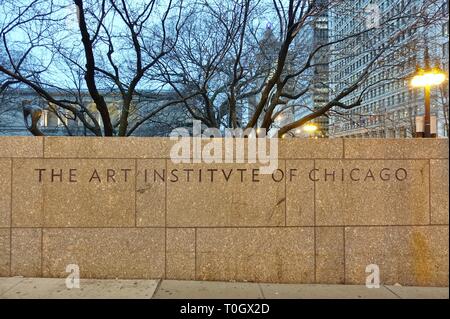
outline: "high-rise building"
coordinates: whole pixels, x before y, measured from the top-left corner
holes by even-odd
[[[423,92],[410,86],[410,79],[417,66],[422,66],[426,47],[430,51],[432,64],[438,63],[448,67],[448,37],[443,30],[448,30],[448,1],[406,0],[359,0],[355,1],[343,1],[341,5],[333,9],[330,15],[330,41],[362,33],[351,40],[337,43],[331,48],[330,67],[330,79],[333,92],[338,92],[346,87],[367,68],[375,54],[389,46],[377,69],[371,69],[368,79],[361,89],[365,91],[361,105],[348,110],[339,110],[339,114],[332,114],[330,124],[330,137],[380,137],[397,138],[414,136],[416,117],[422,115],[424,110],[424,101]],[[431,114],[439,118],[443,116],[440,94],[447,95],[447,110],[448,108],[448,94],[436,87],[432,93]],[[417,19],[428,11],[432,12],[436,22],[432,21],[426,26],[417,24]],[[357,99],[362,90],[358,90],[340,100],[345,104],[350,104]],[[448,135],[448,132],[438,121],[438,136]],[[364,28],[372,28],[373,32],[364,32]],[[438,17],[434,12],[440,12],[444,19]],[[447,21],[445,25],[445,14]]]
[[[327,5],[330,0],[317,0],[315,4],[319,9],[317,14],[311,16],[307,22],[303,26],[297,36],[297,41],[291,50],[293,56],[293,61],[289,61],[286,66],[286,72],[289,73],[293,70],[295,70],[306,61],[313,52],[315,53],[311,61],[311,67],[307,68],[287,89],[292,91],[293,95],[298,92],[308,88],[307,92],[297,100],[295,99],[289,102],[282,115],[276,124],[280,127],[302,118],[308,114],[324,106],[329,100],[329,50],[320,50],[316,53],[314,49],[329,42],[328,23],[328,12]],[[328,132],[329,120],[328,116],[320,116],[311,121],[317,128],[313,135],[317,137],[328,137]],[[312,135],[304,132],[300,128],[290,133],[298,137],[304,137]]]
[[[312,67],[311,90],[309,96],[309,105],[311,105],[313,111],[319,109],[329,102],[329,50],[319,50],[314,56],[312,60]],[[314,48],[326,44],[329,40],[328,17],[328,10],[323,10],[314,20],[310,29],[312,46]],[[320,116],[311,121],[313,123],[318,127],[314,136],[321,137],[328,137],[329,133],[329,120],[328,116]],[[329,0],[319,0],[317,4],[325,7]]]
[[[441,56],[441,64],[444,71],[449,75],[449,21],[448,17],[449,7],[449,0],[444,0],[441,8],[442,12],[446,17],[438,27],[437,33],[440,33],[441,37],[438,37],[438,42],[436,45],[436,56]],[[441,86],[439,94],[436,94],[433,102],[437,107],[436,114],[437,112],[438,126],[440,136],[448,136],[449,130],[449,89],[448,84]]]

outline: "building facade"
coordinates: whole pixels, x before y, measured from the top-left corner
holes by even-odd
[[[393,48],[384,59],[382,67],[371,71],[365,87],[366,92],[360,106],[331,115],[330,137],[353,137],[402,138],[415,136],[416,128],[416,117],[423,115],[424,109],[424,99],[423,90],[411,88],[410,80],[417,67],[423,64],[425,50],[429,50],[433,64],[437,63],[448,70],[448,1],[435,2],[439,7],[444,18],[429,27],[416,27],[411,24],[414,19],[408,18],[420,15],[424,7],[424,1],[384,0],[376,1],[369,0],[347,1],[344,6],[334,11],[330,20],[330,39],[356,34],[365,28],[374,26],[375,31],[356,38],[350,47],[346,41],[333,46],[330,67],[332,71],[331,80],[334,91],[339,91],[367,67],[377,49],[388,45]],[[442,88],[433,88],[431,109],[432,117],[437,117],[437,136],[448,136],[448,126],[442,125],[448,118],[448,93]],[[345,104],[351,104],[361,92],[357,91],[341,100]],[[367,21],[371,14],[376,14],[375,21]],[[387,42],[395,37],[394,43]],[[431,10],[437,10],[434,6]]]
[[[294,95],[308,87],[307,92],[298,99],[291,100],[283,107],[283,111],[275,120],[274,127],[277,129],[302,118],[312,112],[322,107],[329,102],[329,50],[320,50],[316,52],[311,60],[311,67],[307,68],[301,75],[296,78],[295,83],[287,85],[286,91]],[[329,39],[328,14],[327,4],[329,0],[317,0],[316,5],[322,8],[318,14],[313,16],[303,25],[291,50],[292,56],[286,66],[286,73],[294,73],[309,57],[313,53],[315,48],[327,43]],[[329,116],[320,116],[311,121],[318,129],[313,133],[305,133],[301,128],[291,131],[288,135],[296,137],[328,137],[329,120]]]
[[[307,97],[306,105],[312,105],[312,110],[314,111],[321,108],[329,102],[329,50],[319,50],[314,56],[312,60],[312,65],[314,65],[311,70],[312,74],[311,81],[311,90]],[[310,40],[313,48],[323,45],[328,43],[329,39],[329,10],[323,10],[313,21],[311,26],[308,31],[310,34]],[[314,133],[315,137],[329,137],[329,116],[320,116],[311,121],[318,129]],[[300,110],[297,110],[295,120],[297,120],[306,114]],[[325,7],[329,0],[318,0],[317,4]]]
[[[83,124],[79,119],[74,118],[72,113],[55,107],[29,88],[12,88],[0,95],[0,135],[31,135],[25,125],[22,105],[25,103],[41,109],[42,113],[38,126],[45,135],[54,135],[58,136],[69,135],[77,136],[94,135]],[[186,123],[186,115],[175,105],[165,109],[151,118],[134,131],[133,136],[168,136],[173,129]],[[161,92],[157,94],[143,94],[133,100],[129,116],[130,127],[137,121],[157,108],[162,104],[174,98],[173,92]],[[95,117],[98,122],[102,127],[101,117],[87,91],[63,93],[48,91],[54,98],[61,100],[74,100],[74,94],[78,95],[80,101]],[[113,124],[119,121],[122,97],[117,93],[110,92],[102,92],[108,107]]]

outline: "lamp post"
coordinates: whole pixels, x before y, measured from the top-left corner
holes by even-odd
[[[431,138],[430,108],[431,101],[431,87],[441,85],[446,79],[446,74],[437,66],[431,69],[429,59],[428,48],[425,51],[425,68],[418,68],[415,74],[412,79],[411,83],[412,87],[420,88],[424,88],[425,107],[424,120],[424,138]]]

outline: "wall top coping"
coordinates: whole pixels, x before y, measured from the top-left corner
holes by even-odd
[[[0,158],[128,158],[159,159],[170,158],[170,150],[177,142],[167,138],[145,137],[47,137],[1,136],[0,141]],[[412,159],[448,159],[449,143],[448,138],[422,139],[338,139],[278,139],[278,153],[280,159]],[[247,141],[243,139],[235,139],[239,142],[243,142],[246,150]],[[201,141],[203,147],[211,141],[205,139]],[[219,141],[223,144],[223,139],[214,139]],[[191,148],[194,141],[190,138]],[[268,144],[265,149],[269,150]]]

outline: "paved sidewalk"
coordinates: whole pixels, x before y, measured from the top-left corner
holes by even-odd
[[[158,280],[95,280],[91,279],[81,280],[79,289],[66,289],[65,278],[34,278],[10,277],[8,278],[0,278],[0,299],[36,298],[113,298],[160,299],[164,298],[171,299],[197,299],[201,298],[210,299],[274,299],[278,298],[295,299],[333,298],[342,299],[352,298],[363,299],[433,298],[444,299],[449,299],[449,288],[386,286],[382,286],[377,289],[369,289],[364,286],[350,285],[285,284],[268,284],[194,281]]]

